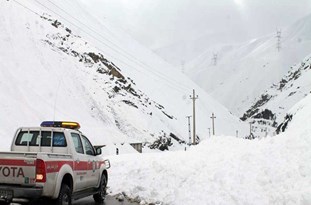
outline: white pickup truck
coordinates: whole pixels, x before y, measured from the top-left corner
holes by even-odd
[[[77,199],[92,195],[95,201],[101,203],[105,199],[108,176],[107,170],[110,166],[109,160],[104,160],[101,156],[101,146],[93,146],[88,139],[79,131],[80,125],[74,122],[45,121],[38,127],[24,127],[18,129],[13,139],[10,152],[0,152],[0,201],[8,204],[15,200],[28,200],[30,201],[41,198],[47,198],[53,200],[53,204],[62,205],[66,204],[70,205],[73,199]]]

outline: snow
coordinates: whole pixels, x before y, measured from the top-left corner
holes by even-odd
[[[282,89],[279,89],[275,86],[271,88],[263,93],[273,96],[273,99],[260,109],[265,109],[265,108],[269,109],[275,113],[277,118],[278,122],[284,117],[288,109],[289,109],[295,104],[309,94],[311,89],[310,75],[311,71],[310,62],[311,64],[311,55],[308,55],[301,63],[297,63],[297,65],[293,66],[289,73],[281,79],[289,80]],[[300,74],[296,77],[292,77],[295,72]],[[289,77],[290,75],[292,78],[291,80]]]
[[[206,140],[197,146],[192,147],[186,151],[144,154],[132,154],[110,157],[112,166],[110,172],[109,186],[112,194],[123,192],[132,199],[138,196],[145,202],[159,202],[172,205],[176,204],[256,204],[260,205],[271,204],[299,204],[304,205],[311,204],[311,153],[310,149],[311,141],[311,127],[306,125],[311,124],[311,94],[309,96],[297,104],[290,112],[294,114],[293,119],[287,131],[281,135],[250,141],[232,137],[216,136]]]
[[[311,55],[308,55],[305,59],[295,65],[292,66],[290,71],[278,82],[273,83],[270,87],[255,100],[251,108],[244,113],[243,118],[253,122],[253,131],[256,136],[260,136],[264,135],[263,129],[264,130],[271,135],[275,132],[275,128],[278,127],[283,120],[286,116],[289,109],[298,102],[310,93],[311,87],[310,77],[311,67]],[[264,112],[266,112],[266,116],[264,118],[262,114]],[[270,116],[267,115],[267,112],[270,112]]]
[[[233,45],[217,45],[206,49],[206,51],[185,65],[185,73],[212,96],[228,108],[232,112],[236,115],[242,117],[243,113],[250,107],[256,98],[257,98],[274,83],[279,82],[286,73],[291,70],[291,67],[298,63],[310,53],[311,41],[310,37],[311,21],[311,15],[308,15],[286,28],[282,28],[281,39],[281,48],[278,52],[277,43],[276,32],[266,36],[259,37],[243,44]],[[217,52],[217,66],[213,65],[212,56]]]
[[[0,66],[1,70],[0,77],[0,109],[1,117],[0,138],[3,142],[0,147],[8,151],[14,131],[21,126],[37,126],[44,120],[67,120],[78,121],[81,125],[81,131],[85,133],[94,144],[106,144],[110,145],[133,142],[152,142],[163,133],[173,133],[182,139],[188,140],[187,116],[192,113],[192,103],[189,96],[194,88],[199,96],[197,103],[197,133],[202,139],[208,137],[208,129],[211,123],[210,118],[211,113],[215,112],[217,116],[216,130],[218,134],[230,134],[238,130],[242,133],[246,131],[247,127],[224,107],[208,95],[186,76],[148,50],[134,41],[125,33],[107,24],[103,24],[81,6],[81,2],[21,0],[17,1],[0,1]],[[87,54],[91,52],[102,54],[110,63],[119,67],[122,73],[140,97],[136,97],[122,89],[118,95],[113,92],[113,87],[119,83],[115,77],[112,81],[110,76],[97,72],[97,68],[107,68],[100,63],[94,63]],[[92,62],[80,62],[79,56],[74,56],[72,50]],[[124,103],[126,101],[133,103],[137,108]],[[56,26],[51,25],[57,20],[60,25]],[[167,115],[172,116],[171,120]]]
[[[69,120],[78,121],[82,126],[81,130],[96,144],[107,145],[103,150],[105,158],[110,159],[112,166],[109,171],[109,193],[114,194],[124,192],[131,198],[139,197],[146,202],[157,202],[167,204],[261,204],[297,204],[306,205],[311,204],[311,129],[309,125],[311,118],[311,98],[310,94],[293,107],[289,112],[294,115],[286,132],[274,137],[268,137],[250,141],[232,136],[237,129],[242,137],[247,128],[223,106],[206,93],[186,76],[132,40],[125,34],[107,24],[105,30],[99,20],[83,9],[78,1],[52,1],[57,5],[61,5],[62,10],[45,1],[15,0],[0,2],[0,121],[1,150],[8,150],[15,130],[20,126],[37,126],[44,120]],[[177,151],[150,153],[154,151],[145,148],[142,154],[138,154],[130,147],[129,142],[150,142],[163,133],[175,133],[184,140],[188,139],[187,115],[191,114],[192,104],[190,97],[193,87],[199,96],[197,103],[197,132],[203,141],[197,146],[186,147],[175,143],[172,149]],[[142,98],[135,98],[122,89],[120,96],[112,92],[112,88],[118,83],[116,79],[110,80],[111,76],[100,74],[97,69],[105,66],[95,63],[81,63],[78,58],[61,50],[60,47],[83,54],[91,52],[103,54],[109,61],[110,65],[115,64],[119,67],[123,75],[132,79],[136,83],[130,84]],[[250,52],[248,48],[239,50],[241,56],[250,59],[257,56],[256,52],[265,53],[265,46],[272,48],[272,40],[261,39],[250,43],[258,51]],[[110,42],[101,37],[100,42],[78,28],[82,26],[69,16],[75,16],[80,21],[86,22],[97,31],[104,29],[103,34]],[[211,123],[210,116],[213,111],[216,115],[216,136],[208,137],[208,129]],[[52,26],[50,21],[39,16],[31,11],[63,23],[57,28]],[[240,94],[242,90],[234,90],[230,87],[222,92],[228,92],[231,96]],[[45,8],[43,4],[63,14],[65,19]],[[246,74],[242,71],[234,77],[245,78]],[[125,104],[124,100],[134,103],[138,108]],[[143,101],[148,98],[151,105],[146,107]],[[80,25],[78,26],[66,21],[68,18]],[[219,75],[226,74],[226,70],[219,70]],[[73,33],[69,35],[65,28],[69,28]],[[115,152],[118,147],[120,155],[116,156]],[[20,2],[32,11],[16,3]],[[169,119],[163,112],[174,117]],[[251,92],[255,85],[247,88]],[[117,51],[111,48],[124,48]],[[246,62],[243,71],[249,66]],[[228,59],[236,57],[233,53]],[[71,12],[68,16],[64,11]],[[110,45],[103,45],[103,41]],[[257,73],[250,77],[255,78]],[[258,60],[258,65],[263,62]]]

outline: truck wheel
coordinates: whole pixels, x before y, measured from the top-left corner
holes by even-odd
[[[104,202],[106,196],[106,192],[107,180],[105,175],[103,174],[102,174],[99,190],[99,192],[93,195],[94,201],[98,203],[100,203]]]
[[[71,190],[67,184],[62,184],[61,187],[60,192],[55,204],[58,205],[71,205],[72,201],[71,194]]]

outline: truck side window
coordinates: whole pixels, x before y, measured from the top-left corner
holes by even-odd
[[[90,155],[95,156],[95,152],[94,149],[92,145],[86,137],[82,135],[82,138],[83,142],[86,152],[87,155]]]
[[[41,146],[44,147],[50,147],[51,145],[51,132],[47,131],[42,131],[41,134],[41,138],[42,136],[41,141]]]
[[[36,144],[37,138],[39,134],[39,131],[29,131],[31,132],[26,131],[23,131],[19,132],[15,142],[15,145],[22,146],[27,146],[28,143],[31,146],[36,146],[39,144]]]
[[[73,133],[71,133],[72,138],[75,148],[76,152],[79,153],[84,154],[84,153],[81,140],[79,134]]]
[[[53,146],[56,147],[66,147],[67,145],[65,137],[63,132],[53,132]]]

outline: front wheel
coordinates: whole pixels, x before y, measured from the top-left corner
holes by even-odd
[[[55,205],[71,205],[72,203],[72,199],[71,190],[68,185],[64,184],[63,185],[62,183],[61,188],[58,198],[57,197]]]
[[[94,201],[98,203],[100,203],[104,202],[106,196],[106,192],[107,180],[105,175],[103,173],[101,179],[101,180],[99,188],[99,192],[93,195]]]

